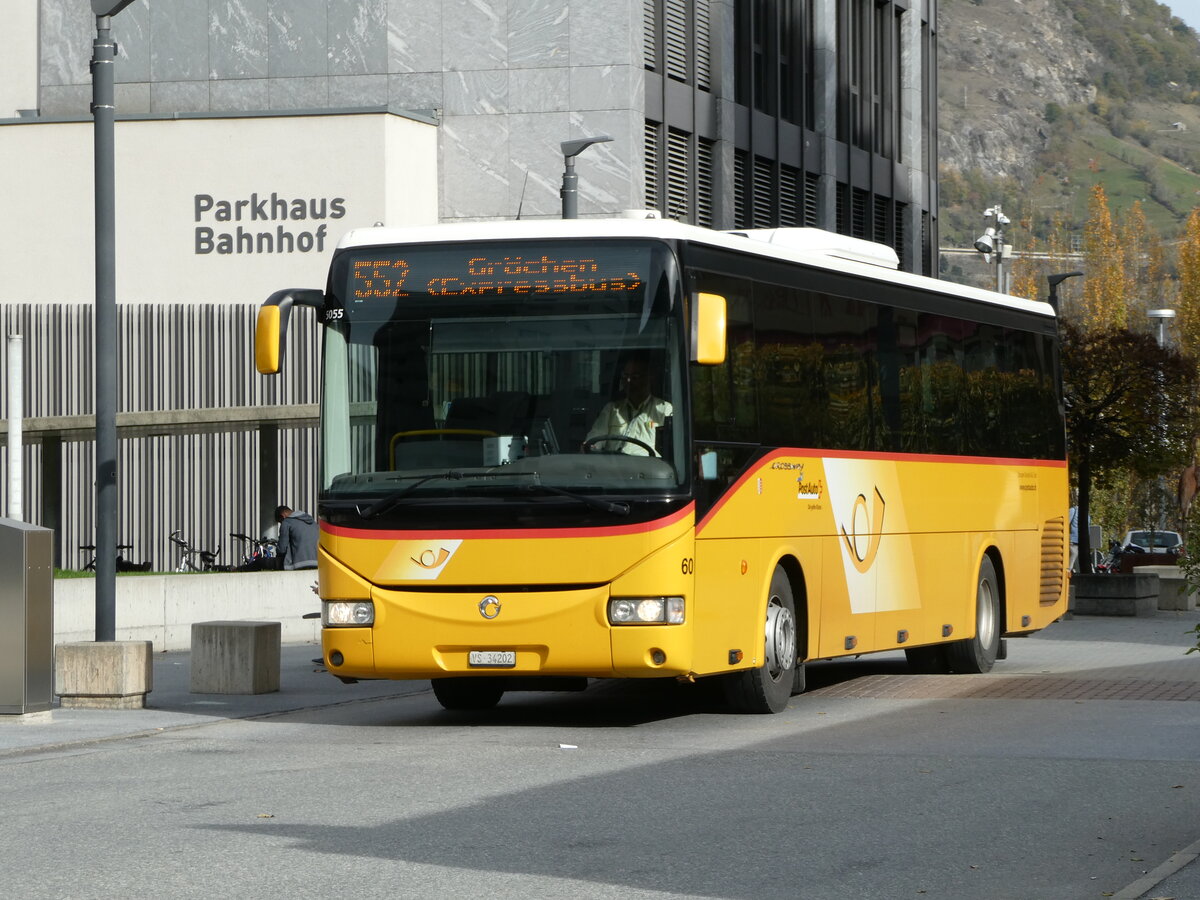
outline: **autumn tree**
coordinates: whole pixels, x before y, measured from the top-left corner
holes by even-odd
[[[1193,358],[1200,359],[1200,209],[1194,209],[1186,222],[1184,236],[1179,247],[1177,264],[1178,290],[1175,302],[1178,313],[1176,323],[1181,350]]]
[[[1167,275],[1165,256],[1162,240],[1146,217],[1140,200],[1135,202],[1122,218],[1120,230],[1120,240],[1125,261],[1127,294],[1126,300],[1127,314],[1131,319],[1139,318],[1134,311],[1143,312],[1147,309],[1169,306],[1174,289]]]
[[[1192,424],[1196,408],[1197,367],[1193,361],[1172,347],[1161,348],[1153,336],[1119,327],[1083,328],[1069,321],[1062,323],[1062,361],[1070,463],[1077,478],[1079,523],[1089,522],[1093,481],[1102,484],[1108,475],[1129,470],[1143,479],[1154,478],[1180,466],[1190,455]],[[1079,557],[1082,571],[1090,570],[1090,538],[1087,527],[1079,528]]]
[[[1091,190],[1088,220],[1085,226],[1083,248],[1087,277],[1083,292],[1081,324],[1087,330],[1123,328],[1128,324],[1127,303],[1132,287],[1126,269],[1126,257],[1118,230],[1113,220],[1103,186],[1097,183]]]

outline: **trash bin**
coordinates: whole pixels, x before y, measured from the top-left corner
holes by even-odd
[[[0,714],[24,714],[48,710],[52,707],[54,686],[52,530],[0,517],[0,618],[5,624],[0,630]]]

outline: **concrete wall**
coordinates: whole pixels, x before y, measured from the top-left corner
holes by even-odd
[[[189,649],[192,622],[215,620],[253,620],[281,622],[281,640],[289,644],[320,640],[320,619],[302,619],[304,614],[319,611],[321,603],[312,589],[318,576],[315,570],[307,571],[118,577],[117,583],[115,640],[151,640],[155,651]],[[56,579],[54,587],[54,643],[95,640],[95,581],[89,578]]]

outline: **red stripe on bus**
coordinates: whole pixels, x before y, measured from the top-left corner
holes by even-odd
[[[821,460],[830,459],[856,459],[878,461],[897,461],[927,463],[947,463],[998,466],[1025,466],[1067,469],[1067,460],[1053,460],[980,457],[860,451],[833,451],[798,448],[786,448],[773,451],[760,459],[754,467],[746,471],[722,496],[697,524],[695,533],[700,533],[729,499],[737,493],[746,482],[771,461],[783,457],[807,456]]]
[[[590,528],[488,529],[461,529],[436,531],[424,530],[378,530],[337,526],[321,522],[321,529],[334,536],[361,539],[384,540],[515,539],[558,539],[567,538],[624,535],[650,532],[673,525],[694,513],[694,502],[689,504],[670,516],[645,522],[627,525],[605,526]]]

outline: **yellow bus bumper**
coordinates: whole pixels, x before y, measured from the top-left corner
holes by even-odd
[[[611,626],[607,619],[608,586],[574,591],[498,591],[493,594],[372,590],[376,626],[324,628],[322,635],[324,655],[331,674],[357,678],[416,679],[458,675],[526,675],[605,677],[659,677],[691,674],[692,665],[692,631],[691,624]],[[513,652],[513,666],[473,666],[471,652]]]

